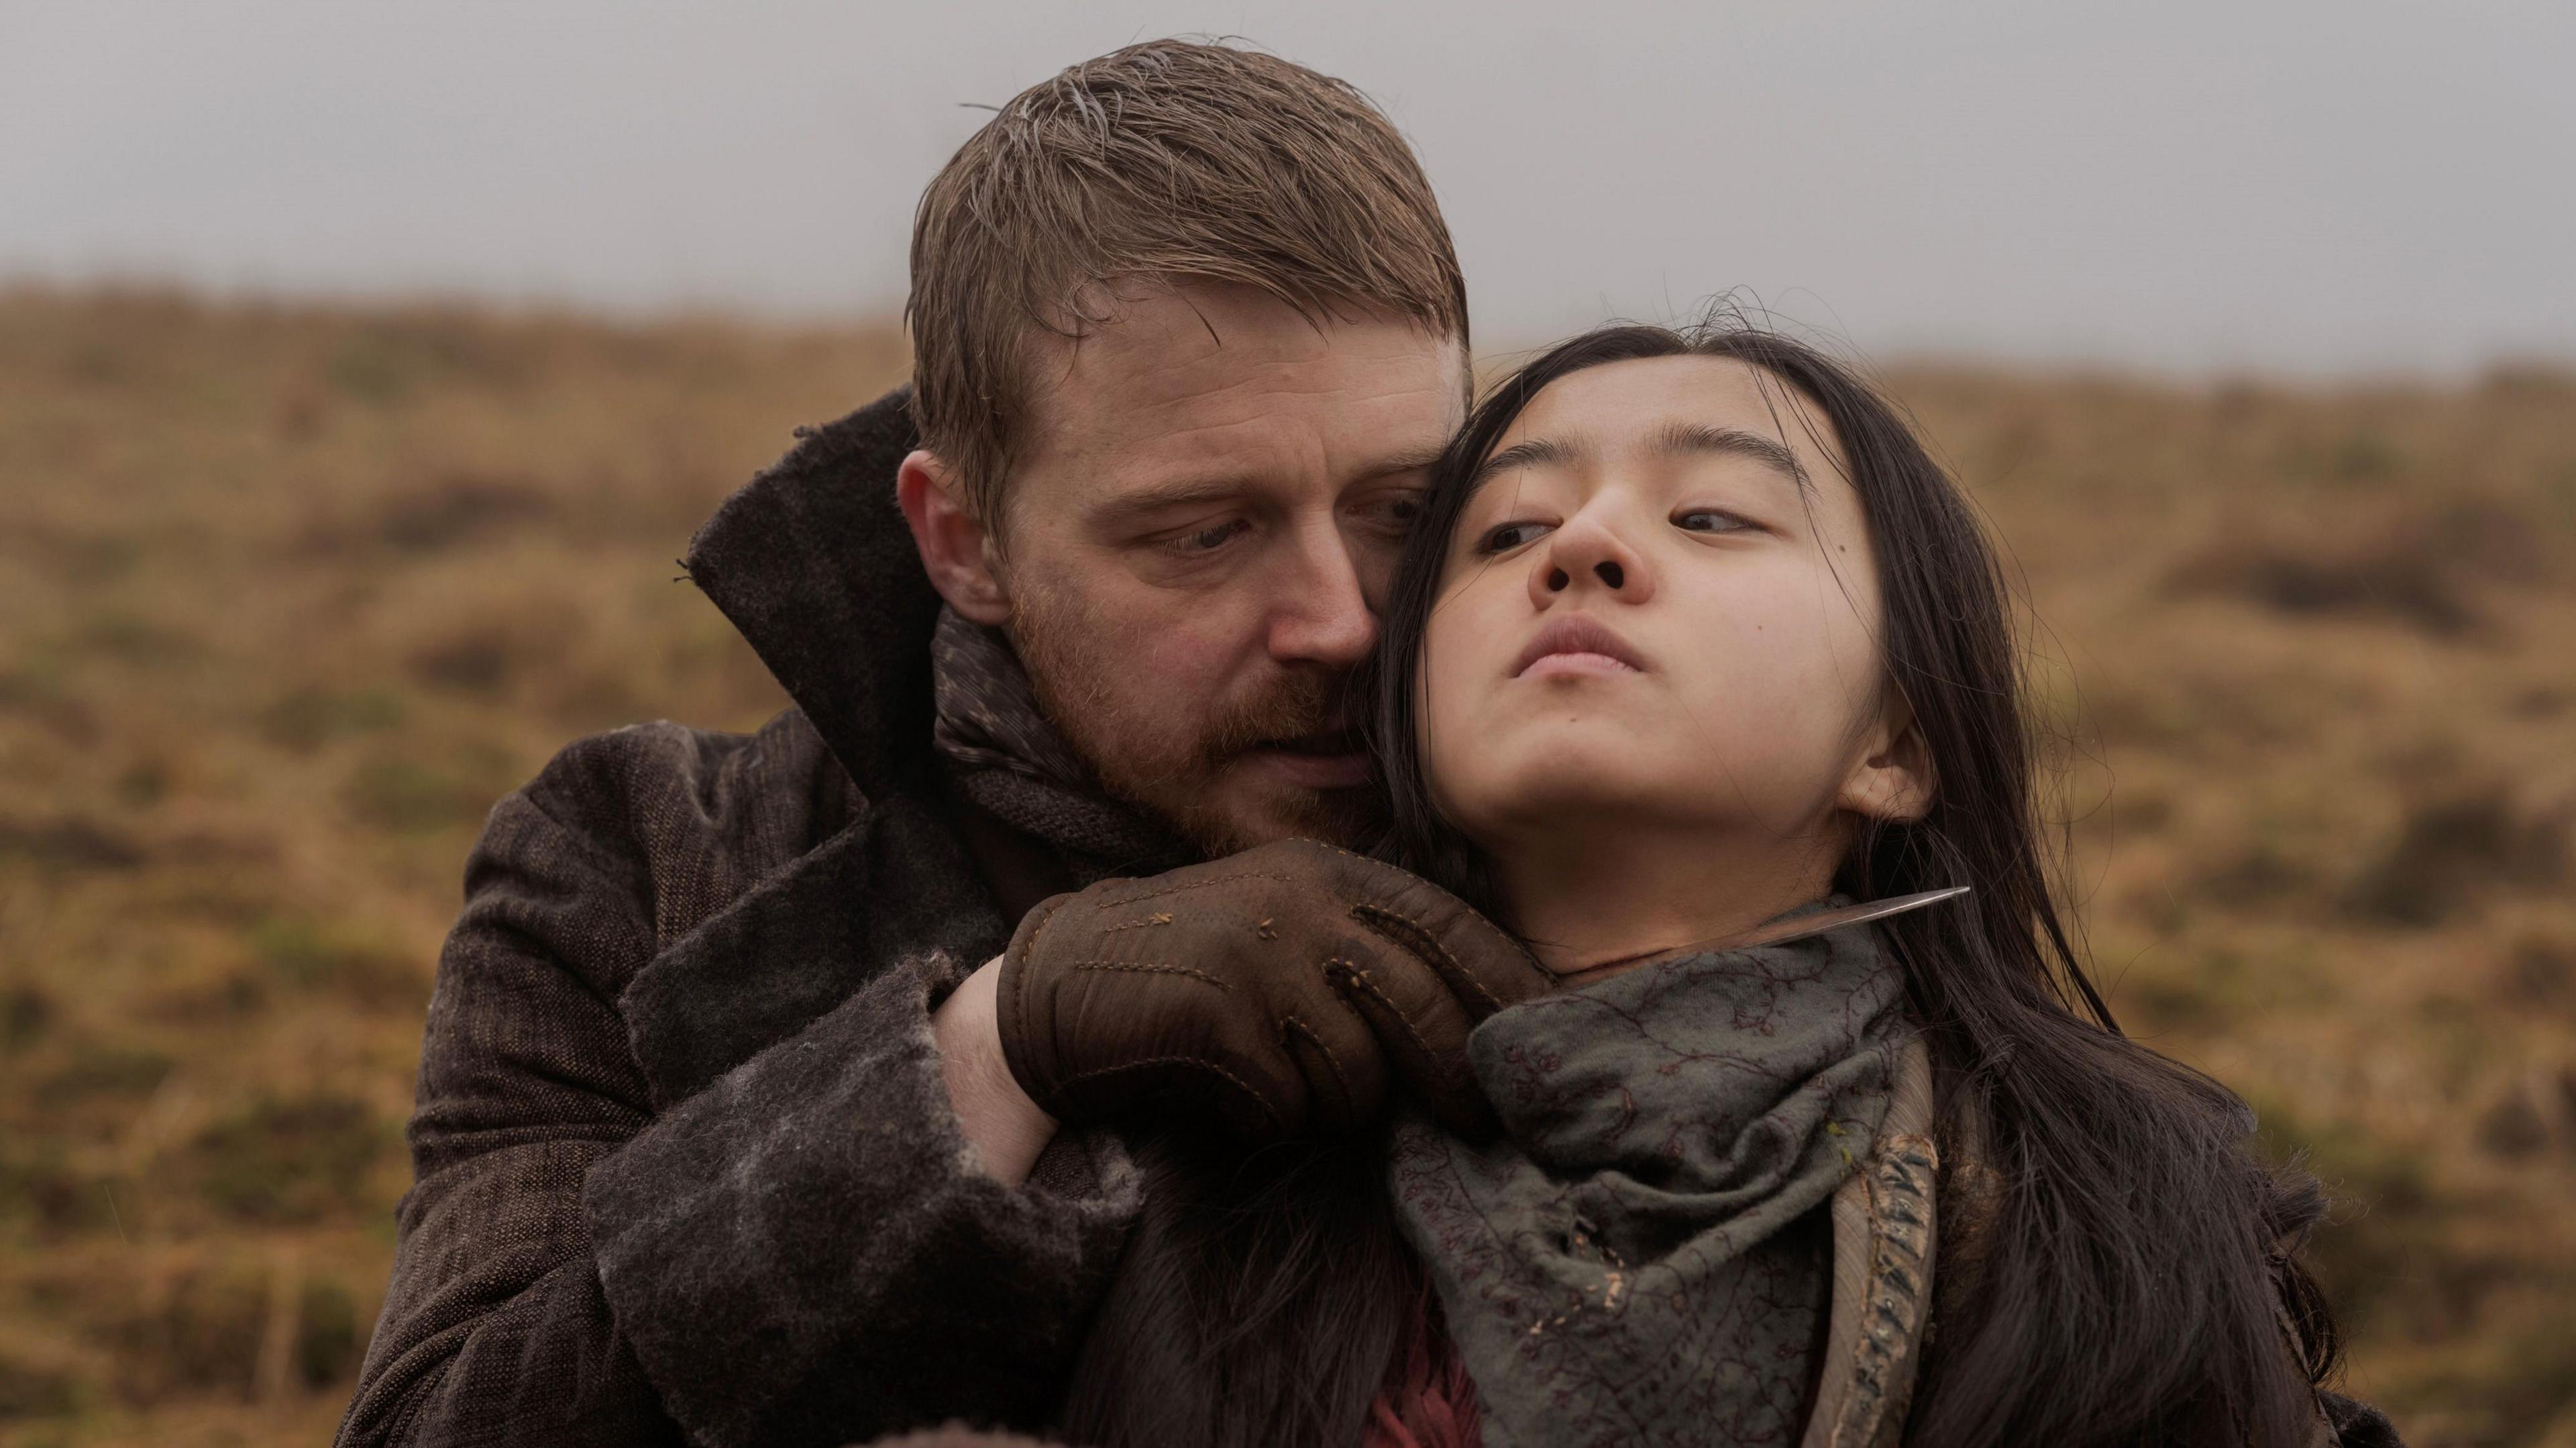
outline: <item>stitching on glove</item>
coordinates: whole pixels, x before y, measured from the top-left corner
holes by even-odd
[[[1059,915],[1064,905],[1071,897],[1059,897],[1045,905],[1045,912],[1030,931],[1026,955],[1033,955],[1045,931]]]
[[[1075,1086],[1087,1081],[1126,1072],[1163,1066],[1186,1066],[1212,1073],[1235,1087],[1254,1102],[1268,1119],[1274,1129],[1284,1131],[1285,1123],[1278,1108],[1252,1086],[1225,1068],[1214,1063],[1188,1056],[1165,1056],[1138,1060],[1100,1068],[1074,1076],[1060,1083],[1052,1096],[1058,1103]]]
[[[1325,962],[1327,974],[1345,986],[1354,982],[1380,1001],[1404,1028],[1407,1035],[1425,1058],[1433,1058],[1434,1054],[1413,1023],[1387,994],[1355,964],[1338,956]],[[1335,967],[1341,968],[1337,977],[1334,972]]]
[[[1485,984],[1466,969],[1446,947],[1417,919],[1377,905],[1365,903],[1352,906],[1350,913],[1366,927],[1404,949],[1429,961],[1452,989],[1470,988],[1489,1009],[1500,1010],[1502,1004]]]
[[[1229,993],[1234,988],[1229,983],[1207,972],[1190,967],[1170,964],[1095,960],[1070,963],[1070,968],[1074,970],[1178,974],[1199,980]]]
[[[1379,859],[1318,841],[1302,840],[1300,844],[1359,863],[1373,872],[1390,872],[1408,876],[1410,872]],[[1555,982],[1554,974],[1532,956],[1521,942],[1496,925],[1497,932],[1514,947],[1517,955],[1543,985],[1552,988]],[[1439,901],[1444,902],[1471,916],[1479,914],[1455,893],[1430,880],[1413,875],[1413,882]],[[1354,906],[1354,915],[1365,909],[1374,909],[1392,918],[1404,920],[1430,934],[1419,918],[1381,907],[1365,905]]]
[[[1409,951],[1419,954],[1411,943],[1387,928],[1388,922],[1400,921],[1416,930],[1422,943],[1440,953],[1440,961],[1446,961],[1455,975],[1476,987],[1476,995],[1481,995],[1496,1010],[1502,1010],[1502,1001],[1464,966],[1458,963],[1458,956],[1454,956],[1440,941],[1440,937],[1416,915],[1406,915],[1398,910],[1389,910],[1381,904],[1367,904],[1363,903],[1350,906],[1352,918]],[[1530,949],[1497,925],[1494,930],[1512,950],[1512,958],[1528,968],[1533,976],[1538,976],[1538,984],[1547,989],[1556,989],[1556,975],[1545,966],[1538,965],[1538,958],[1530,955]],[[1450,904],[1458,904],[1458,910],[1474,913],[1469,906],[1450,896]]]
[[[1322,1038],[1313,1028],[1298,1015],[1291,1013],[1281,1017],[1282,1033],[1292,1029],[1302,1036],[1323,1054],[1331,1068],[1342,1093],[1349,1115],[1359,1115],[1357,1094],[1336,1052]]]
[[[1016,1033],[1025,1041],[1028,1037],[1026,994],[1021,976],[1025,973],[1026,960],[1035,950],[1041,937],[1061,912],[1064,901],[1071,897],[1057,897],[1054,902],[1045,906],[1045,913],[1030,931],[1028,938],[1028,949],[1022,952],[1022,971],[1004,971],[1001,978],[1010,982],[1012,989],[1006,1006],[1012,1016]]]
[[[1245,871],[1176,886],[1169,886],[1139,894],[1098,902],[1094,909],[1104,911],[1160,899],[1179,893],[1245,880],[1264,880],[1294,883],[1298,877],[1285,874]]]

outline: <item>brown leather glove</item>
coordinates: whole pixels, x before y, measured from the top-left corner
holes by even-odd
[[[1475,1139],[1491,1136],[1494,1120],[1468,1068],[1464,1045],[1472,1027],[1499,1008],[1546,993],[1554,980],[1514,939],[1447,892],[1400,869],[1307,840],[1289,840],[1148,879],[1113,879],[1044,902],[1026,916],[1003,958],[998,984],[999,1031],[1005,1059],[1022,1088],[1047,1112],[1068,1123],[1106,1119],[1176,1098],[1208,1104],[1244,1135],[1267,1137],[1347,1131],[1380,1115],[1391,1075],[1410,1086],[1451,1130]]]

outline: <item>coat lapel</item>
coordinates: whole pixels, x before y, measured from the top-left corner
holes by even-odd
[[[693,581],[748,641],[870,800],[924,786],[933,762],[931,638],[941,601],[924,572],[895,498],[895,471],[916,442],[905,387],[831,424],[801,432],[797,447],[730,497],[695,535],[684,564]]]
[[[731,1068],[828,1012],[898,961],[922,961],[934,972],[933,991],[942,992],[1007,944],[1007,929],[948,825],[910,796],[863,805],[858,817],[830,840],[756,886],[661,952],[631,982],[621,1000],[634,1050],[660,1108],[693,1096]]]

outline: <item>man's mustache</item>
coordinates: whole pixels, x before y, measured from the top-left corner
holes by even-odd
[[[1211,719],[1198,744],[1202,762],[1213,768],[1252,748],[1287,747],[1315,753],[1341,752],[1357,746],[1350,725],[1348,680],[1311,673],[1287,673],[1256,695],[1228,703]]]

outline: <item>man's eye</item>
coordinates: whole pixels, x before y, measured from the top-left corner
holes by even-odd
[[[1400,492],[1368,499],[1354,506],[1354,516],[1361,525],[1375,529],[1395,538],[1401,538],[1409,534],[1423,513],[1422,500],[1419,492]]]
[[[1500,524],[1489,530],[1478,540],[1477,551],[1481,554],[1497,554],[1519,548],[1551,531],[1551,525],[1530,521],[1519,521]]]
[[[1248,529],[1249,523],[1241,519],[1232,519],[1206,527],[1186,535],[1178,541],[1182,552],[1210,552],[1222,546],[1239,533]]]
[[[1672,520],[1675,525],[1687,531],[1712,532],[1727,532],[1744,530],[1752,526],[1748,521],[1735,514],[1715,509],[1693,509],[1676,514]]]

